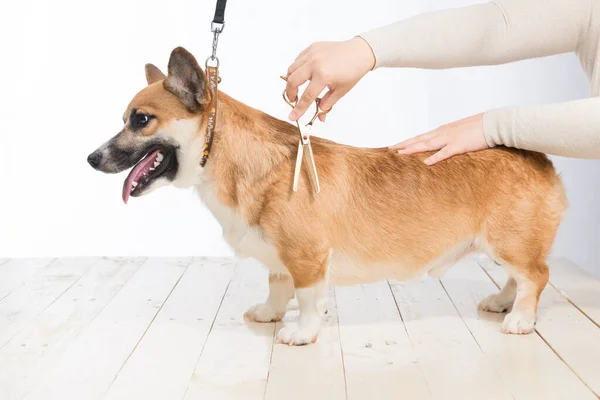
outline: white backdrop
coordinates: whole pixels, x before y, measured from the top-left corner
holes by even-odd
[[[92,170],[85,161],[88,154],[121,129],[121,115],[132,96],[145,85],[143,65],[150,61],[165,70],[170,50],[182,44],[202,61],[209,54],[211,42],[209,27],[214,9],[213,0],[127,1],[84,2],[72,0],[28,0],[3,3],[0,13],[0,36],[2,43],[0,70],[4,79],[0,93],[1,148],[0,173],[3,182],[0,198],[0,256],[143,255],[200,255],[219,256],[231,254],[221,238],[221,229],[191,191],[166,188],[124,206],[119,196],[125,173],[108,176]],[[338,104],[325,125],[319,124],[314,133],[334,140],[358,146],[380,146],[392,144],[447,122],[497,106],[551,102],[587,96],[587,83],[573,54],[501,66],[441,71],[379,70],[369,75]],[[290,111],[280,98],[284,83],[278,78],[301,50],[315,40],[341,40],[371,28],[436,8],[473,4],[478,1],[372,0],[368,2],[336,0],[308,0],[289,2],[273,0],[229,1],[226,18],[227,24],[219,45],[223,91],[250,105],[284,119]],[[565,256],[600,275],[598,262],[600,234],[599,188],[600,162],[555,159],[567,185],[571,206],[555,247],[555,255]]]

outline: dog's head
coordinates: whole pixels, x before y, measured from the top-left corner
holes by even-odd
[[[88,162],[94,169],[107,173],[117,173],[133,167],[124,183],[123,190],[123,199],[126,204],[130,195],[136,197],[146,194],[159,187],[172,184],[178,187],[188,187],[196,183],[202,171],[199,162],[206,137],[200,128],[207,112],[212,96],[204,73],[193,56],[180,46],[171,53],[166,77],[157,67],[151,64],[146,64],[146,78],[149,85],[142,90],[132,99],[123,116],[124,126],[121,131],[88,156]]]

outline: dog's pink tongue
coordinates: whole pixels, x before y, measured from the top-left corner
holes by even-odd
[[[149,170],[153,165],[154,161],[155,161],[160,150],[157,150],[152,153],[140,161],[132,170],[129,174],[124,182],[122,194],[122,198],[125,204],[127,204],[130,194],[134,188],[133,183],[134,181],[139,182],[142,177],[149,174]]]

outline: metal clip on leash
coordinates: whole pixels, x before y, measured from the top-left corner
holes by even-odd
[[[208,69],[209,62],[214,62],[214,67],[217,68],[219,67],[219,60],[216,55],[217,54],[217,50],[219,35],[223,32],[225,24],[224,19],[225,8],[227,0],[217,0],[214,18],[211,24],[211,32],[213,33],[212,52],[211,56],[206,59],[205,65]]]

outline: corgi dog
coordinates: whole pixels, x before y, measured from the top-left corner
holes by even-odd
[[[299,137],[297,127],[246,105],[220,91],[213,93],[202,68],[188,51],[180,47],[171,52],[166,75],[155,66],[146,64],[147,86],[134,96],[123,115],[124,128],[87,157],[93,169],[112,174],[132,168],[123,185],[123,201],[150,193],[164,185],[194,189],[223,228],[223,237],[239,258],[254,257],[269,269],[269,295],[265,302],[250,307],[244,317],[255,322],[276,322],[284,316],[289,301],[296,296],[299,307],[298,323],[286,325],[276,334],[279,342],[298,346],[317,341],[329,285],[363,284],[387,279],[406,280],[428,274],[437,278],[469,252],[483,252],[505,268],[510,276],[502,290],[484,299],[479,306],[483,311],[508,312],[501,326],[504,333],[525,334],[534,330],[539,297],[550,277],[546,260],[567,206],[565,190],[551,162],[544,154],[501,147],[456,156],[428,167],[422,160],[432,153],[401,155],[387,148],[358,148],[315,137],[311,140],[322,191],[314,193],[308,168],[303,168],[297,193],[291,190]],[[211,150],[205,166],[200,165],[206,139],[207,118],[215,95],[219,101]]]

